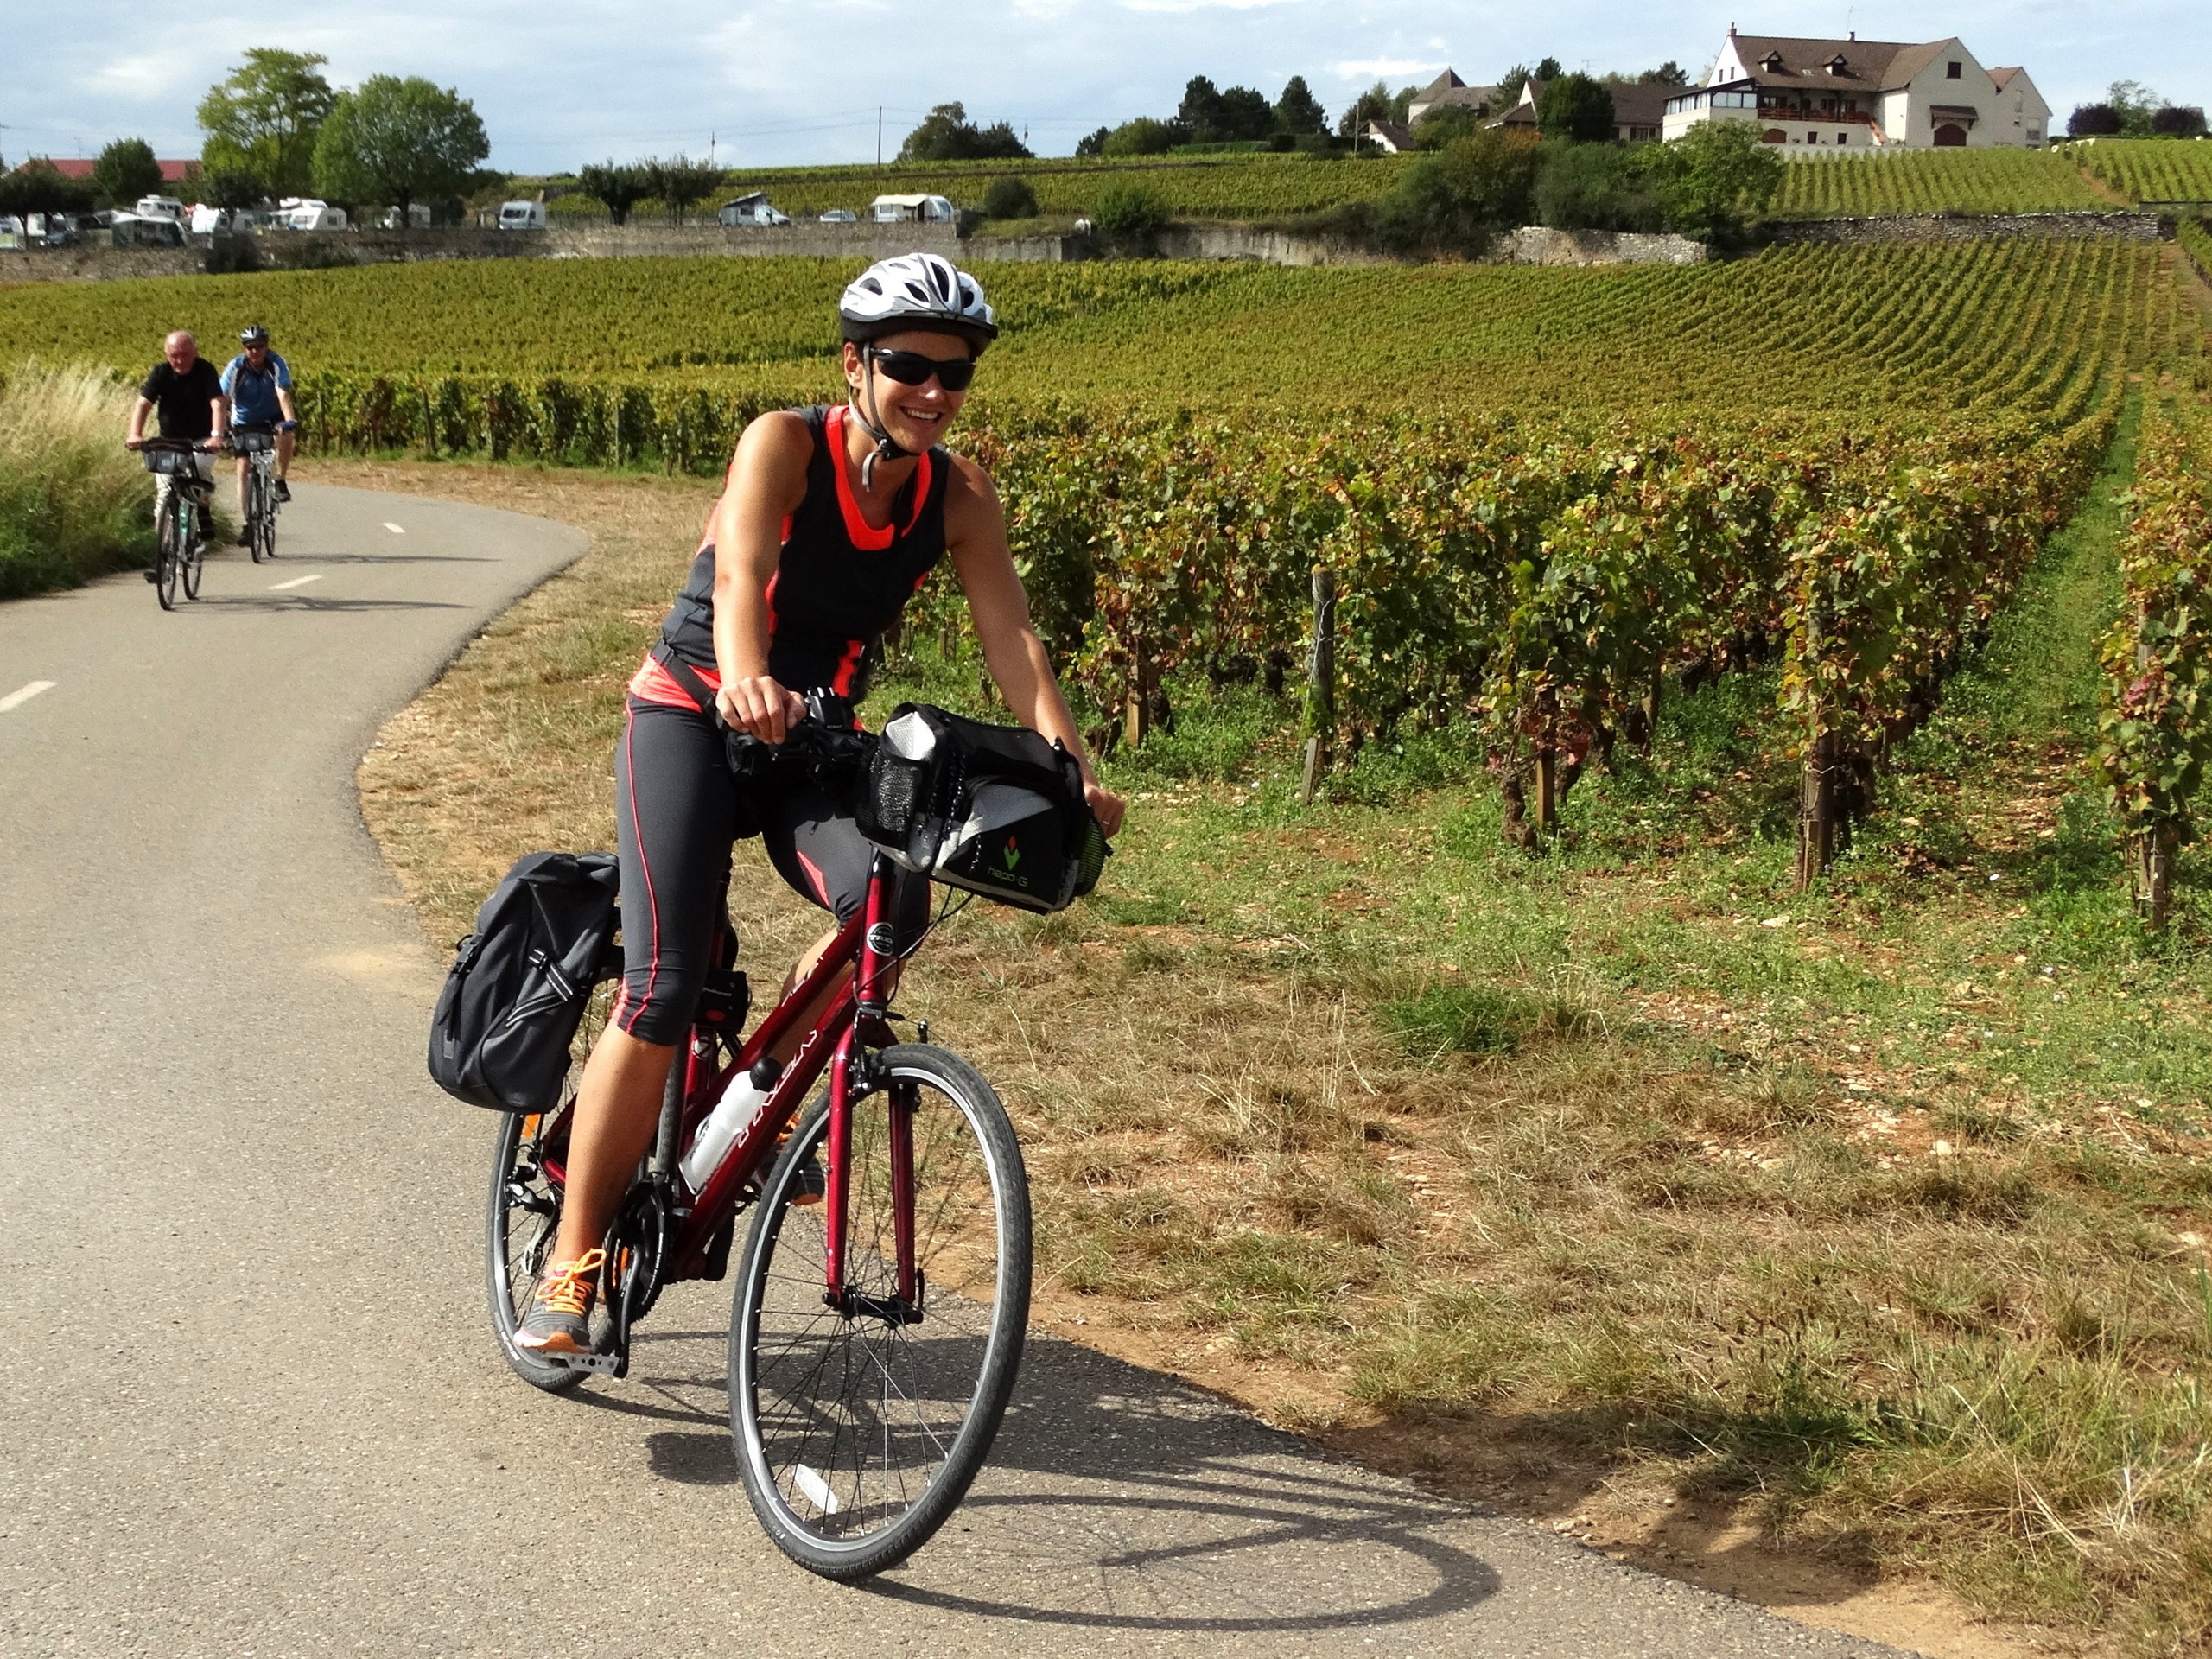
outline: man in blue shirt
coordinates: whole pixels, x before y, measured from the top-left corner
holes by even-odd
[[[226,366],[219,384],[231,405],[230,425],[276,425],[276,499],[290,500],[287,475],[296,445],[292,428],[296,420],[291,393],[292,382],[286,359],[270,349],[269,334],[257,323],[241,332],[242,352]],[[246,543],[251,531],[245,524],[248,461],[241,455],[237,467],[241,545]]]

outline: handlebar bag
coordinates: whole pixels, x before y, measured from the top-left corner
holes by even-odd
[[[620,958],[613,942],[617,923],[617,861],[612,855],[541,852],[526,855],[514,865],[480,907],[474,932],[461,940],[434,1012],[427,1054],[429,1075],[444,1090],[464,1102],[500,1112],[525,1113],[552,1110],[569,1066],[570,1045],[594,984]]]
[[[1001,903],[1045,913],[1060,911],[1095,887],[1109,850],[1084,796],[1080,767],[1065,748],[1025,728],[989,725],[926,705],[900,704],[884,729],[855,806],[861,832],[901,866]]]

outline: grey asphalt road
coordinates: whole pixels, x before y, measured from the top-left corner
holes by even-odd
[[[1576,1546],[1337,1463],[1199,1393],[1060,1341],[1034,1343],[993,1466],[939,1541],[898,1573],[862,1588],[832,1587],[790,1567],[758,1534],[736,1482],[723,1415],[724,1287],[678,1287],[658,1308],[627,1381],[549,1399],[505,1371],[482,1313],[480,1216],[492,1121],[437,1094],[423,1074],[425,1018],[440,969],[359,818],[352,773],[373,733],[487,617],[581,550],[580,535],[538,520],[390,495],[302,486],[273,568],[219,558],[200,602],[166,616],[136,578],[0,607],[0,1652],[10,1655],[808,1654],[833,1653],[1576,1656],[1870,1656],[1885,1652],[1624,1568]]]

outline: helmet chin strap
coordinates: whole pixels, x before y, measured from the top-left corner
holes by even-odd
[[[864,410],[859,398],[854,399],[851,405],[867,431],[875,442],[876,448],[863,458],[860,474],[862,490],[872,489],[874,470],[880,461],[904,459],[912,454],[898,444],[881,423],[874,389],[872,351],[863,350],[864,377],[862,391],[868,405]]]

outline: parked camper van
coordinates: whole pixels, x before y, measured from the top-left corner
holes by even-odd
[[[948,198],[933,194],[888,194],[877,196],[871,204],[870,217],[874,223],[920,222],[952,222],[957,213]]]
[[[139,198],[132,211],[139,219],[165,219],[182,224],[187,215],[183,203],[175,199],[156,194]]]
[[[546,207],[543,203],[525,200],[511,200],[502,204],[499,211],[498,228],[503,231],[542,231],[547,228]]]
[[[340,230],[349,227],[344,209],[331,206],[318,199],[290,197],[280,199],[278,205],[281,223],[286,228],[296,231]]]
[[[786,226],[791,223],[789,216],[774,208],[764,194],[757,191],[724,203],[717,213],[718,222],[726,226]]]
[[[429,229],[432,224],[432,211],[429,205],[418,202],[409,205],[404,228],[416,229]],[[398,207],[387,207],[377,222],[379,228],[391,231],[403,228]]]

